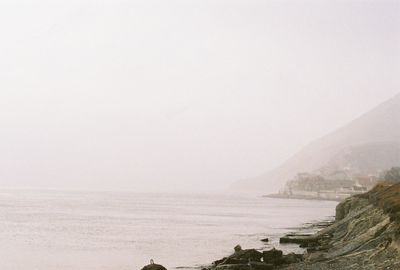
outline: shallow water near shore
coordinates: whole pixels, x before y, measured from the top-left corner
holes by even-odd
[[[170,269],[178,267],[187,268],[209,263],[231,253],[233,246],[240,243],[243,248],[267,249],[274,246],[287,252],[300,250],[294,245],[279,246],[279,237],[308,222],[315,222],[333,216],[336,202],[324,201],[288,200],[246,196],[223,195],[141,194],[137,193],[17,190],[0,190],[0,253],[2,269],[13,270],[44,270],[63,269],[110,270],[141,269],[151,258]],[[266,236],[272,241],[266,244],[259,241]]]

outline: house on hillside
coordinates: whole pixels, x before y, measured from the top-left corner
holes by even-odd
[[[363,176],[356,176],[355,179],[356,184],[361,186],[366,187],[367,190],[369,190],[374,187],[377,183],[379,179],[378,180],[378,176],[370,174],[371,175]]]

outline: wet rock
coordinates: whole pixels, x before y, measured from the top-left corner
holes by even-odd
[[[220,263],[220,264],[224,265],[229,264],[243,264],[247,263],[246,259],[234,258],[229,257],[227,258]]]
[[[227,258],[228,257],[224,257],[224,258],[214,261],[212,264],[215,266],[222,264]]]
[[[214,269],[217,270],[250,270],[250,266],[247,264],[220,264]]]
[[[300,245],[303,247],[307,247],[309,244],[317,241],[317,239],[315,239],[313,235],[301,234],[289,234],[285,236],[280,238],[280,243],[284,244],[285,243],[299,244]]]
[[[263,257],[262,253],[254,249],[246,249],[248,250],[243,250],[237,251],[226,259],[229,260],[234,261],[236,260],[243,263],[246,263],[250,261],[258,262],[261,261],[262,255]]]
[[[261,259],[263,255],[262,253],[254,249],[250,249],[242,250],[240,246],[239,245],[234,248],[235,252],[231,255],[222,259],[213,262],[213,265],[217,266],[224,265],[242,264],[246,264],[249,262],[261,262]]]
[[[248,250],[243,250],[236,252],[232,255],[231,254],[230,258],[238,259],[242,261],[244,260],[247,262],[251,261],[252,262],[260,262],[263,255],[262,253],[254,249],[246,249]]]
[[[252,270],[272,270],[274,269],[274,265],[273,264],[269,264],[260,262],[250,262],[249,264]]]
[[[261,262],[250,262],[246,264],[221,264],[216,267],[215,270],[273,270],[274,268],[275,267],[271,264],[269,264]]]
[[[283,254],[283,252],[274,248],[273,249],[266,251],[263,252],[263,260],[266,264],[267,263],[275,265],[280,265],[282,260]]]
[[[260,240],[263,242],[269,242],[269,239],[267,238],[265,238]]]
[[[286,255],[284,255],[282,256],[281,263],[284,264],[290,264],[297,263],[303,261],[303,255],[301,254],[290,253]]]

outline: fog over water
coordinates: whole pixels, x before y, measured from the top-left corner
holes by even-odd
[[[279,237],[304,223],[322,219],[333,215],[336,202],[269,199],[254,196],[250,197],[218,195],[178,195],[99,192],[85,192],[0,190],[0,251],[2,269],[13,270],[35,269],[40,270],[76,270],[80,269],[95,270],[124,270],[141,269],[151,258],[171,269],[178,267],[191,270],[195,266],[207,264],[232,252],[232,248],[239,243],[245,248],[269,249],[273,246],[281,248],[286,252],[299,251],[298,245],[279,245]],[[266,245],[259,240],[268,236],[270,240]]]
[[[400,7],[398,1],[218,1],[213,0],[189,1],[87,1],[32,1],[15,0],[0,2],[0,187],[17,187],[149,191],[211,191],[222,190],[236,180],[257,175],[277,166],[308,143],[355,118],[399,91],[400,57],[398,49],[400,44]]]

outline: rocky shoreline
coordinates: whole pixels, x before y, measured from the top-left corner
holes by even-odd
[[[368,270],[385,269],[400,269],[400,184],[383,184],[378,185],[369,192],[347,198],[336,206],[336,215],[334,224],[325,223],[320,225],[321,230],[312,235],[295,233],[286,235],[280,238],[280,243],[298,244],[306,250],[303,254],[290,254],[284,255],[282,251],[274,249],[261,252],[254,249],[242,250],[238,245],[233,254],[214,262],[205,269],[214,270],[311,270],[329,270],[333,269],[350,270],[364,269]]]
[[[346,199],[337,205],[335,219],[333,223],[325,221],[319,224],[310,225],[320,229],[317,233],[311,234],[293,233],[280,237],[280,244],[297,244],[306,250],[303,254],[284,254],[281,250],[273,249],[261,252],[255,249],[242,249],[239,245],[235,247],[234,254],[215,261],[210,265],[202,268],[202,270],[333,270],[337,269],[344,270],[400,270],[400,184],[380,183],[367,193],[356,195]],[[166,270],[160,265],[152,264],[142,270]],[[269,239],[259,239],[265,242]]]

